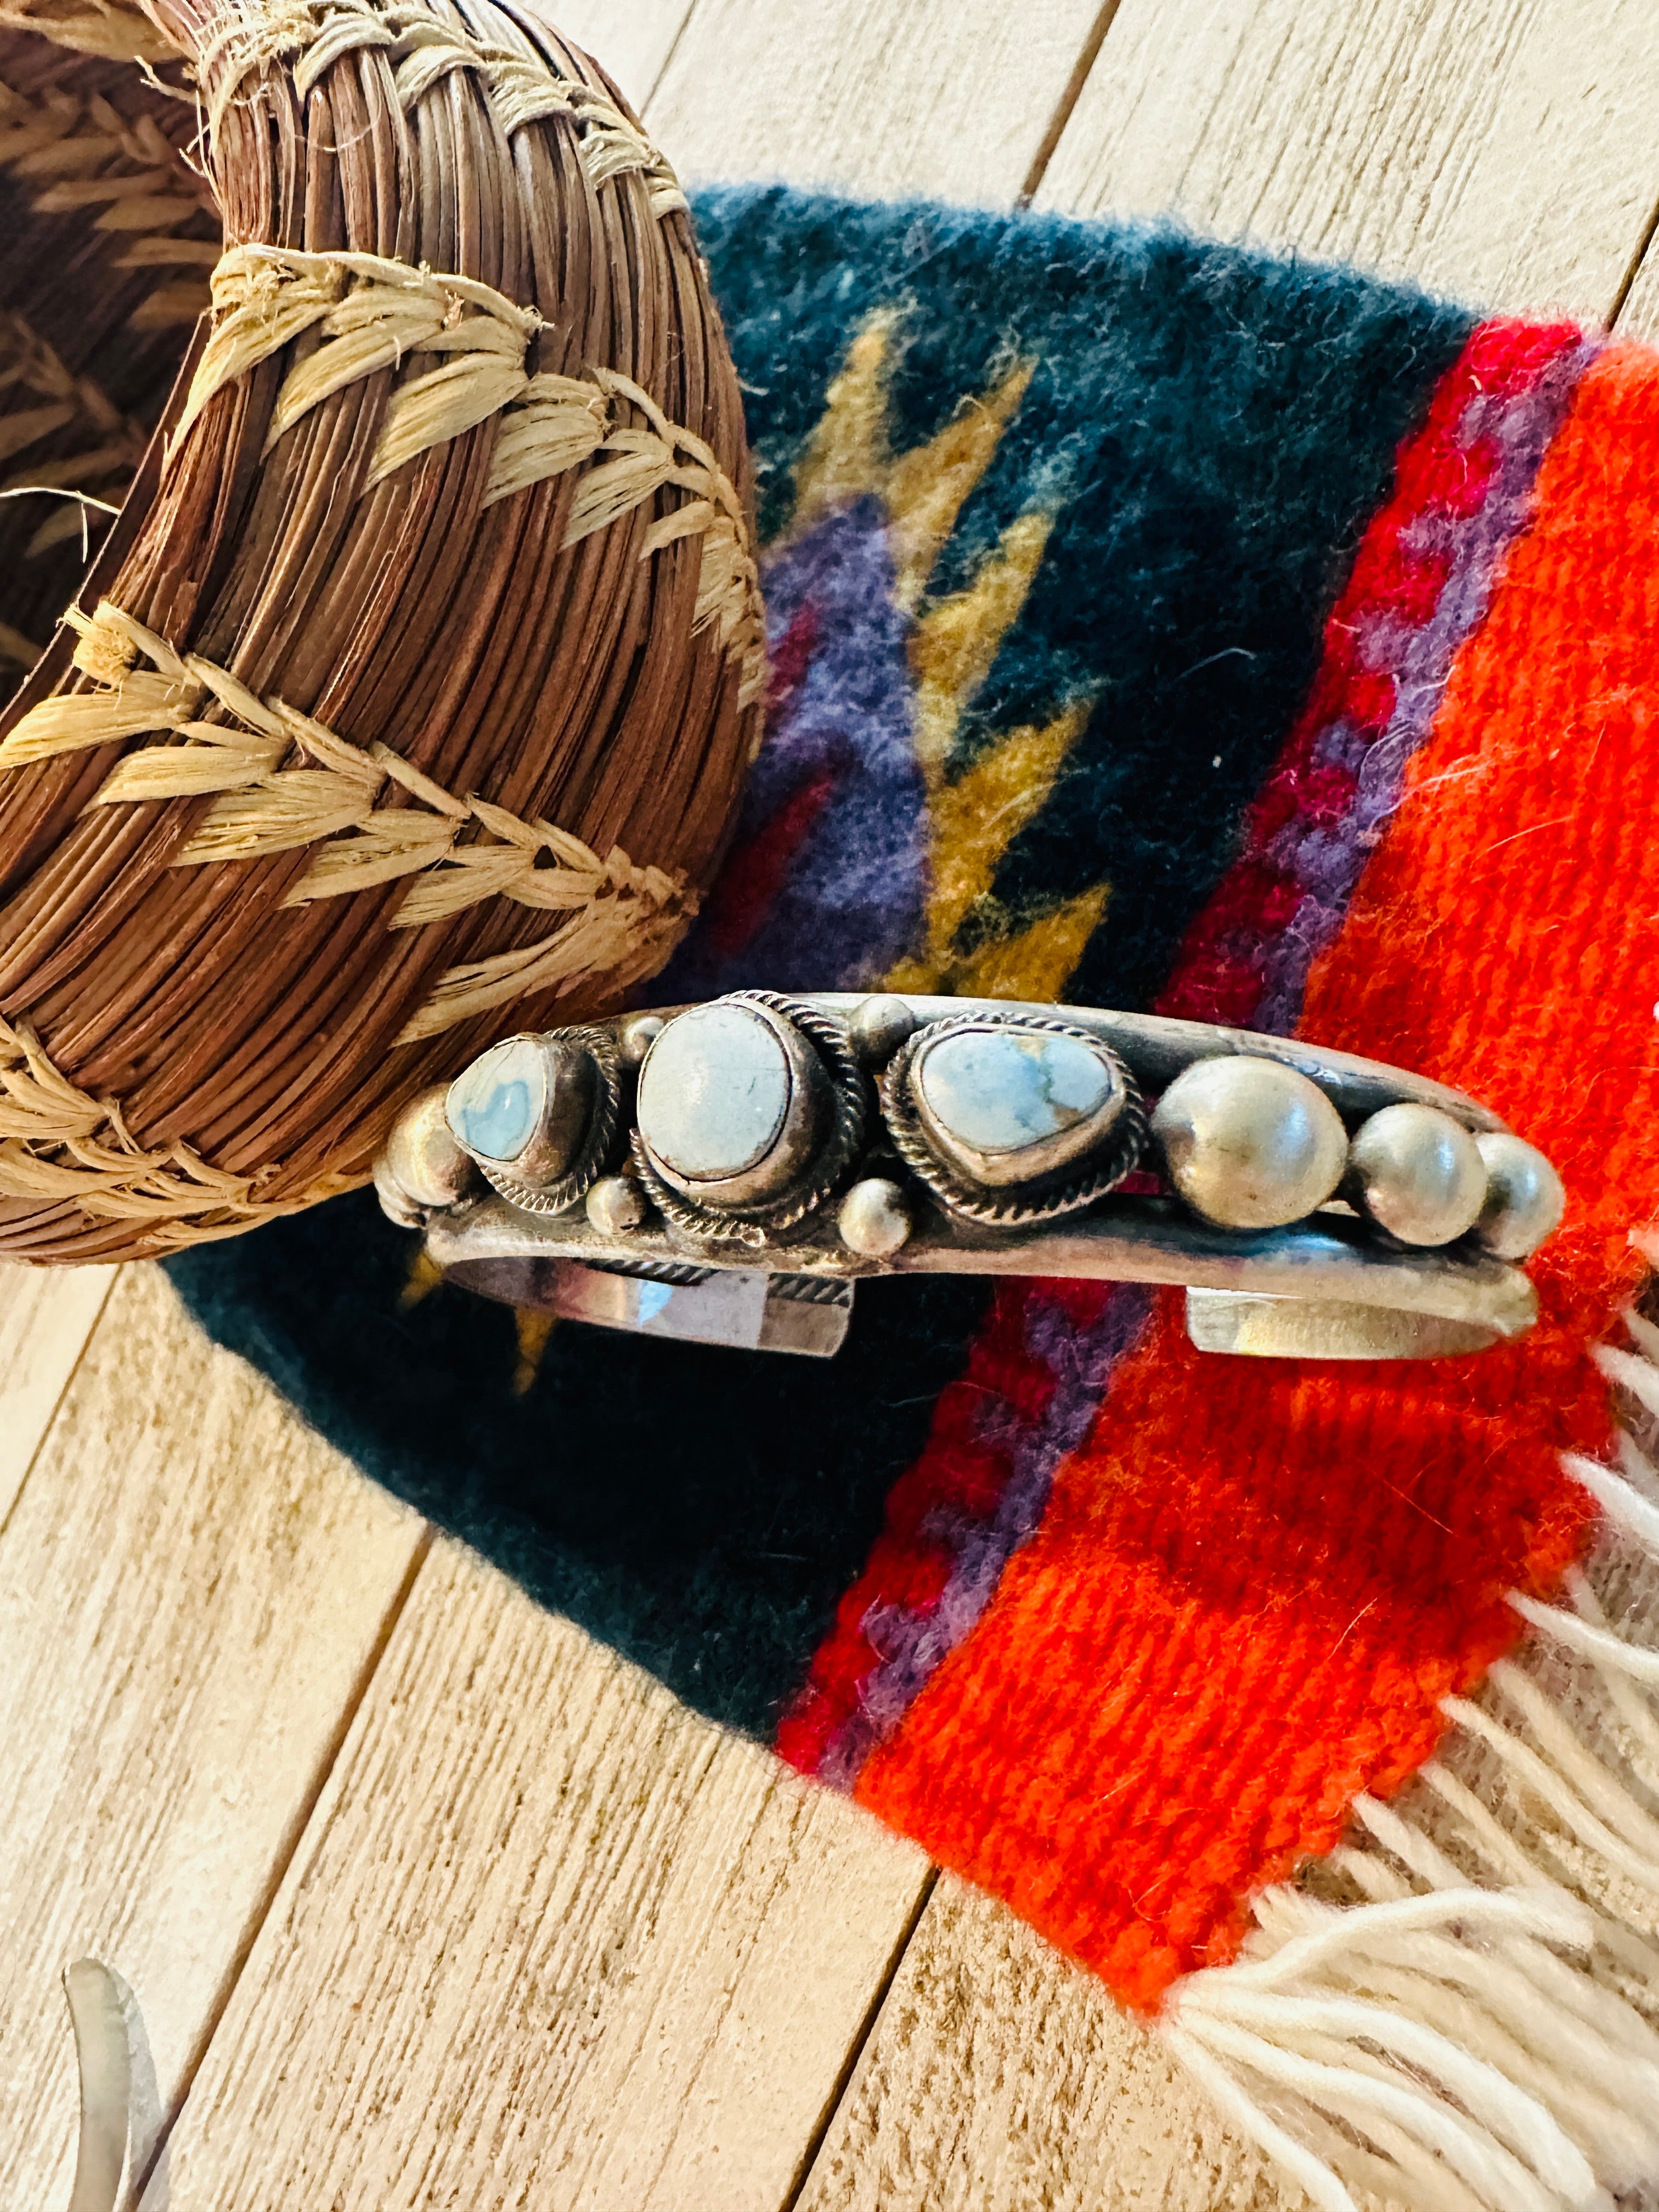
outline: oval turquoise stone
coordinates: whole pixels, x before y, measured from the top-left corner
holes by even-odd
[[[913,1079],[935,1122],[960,1143],[977,1153],[1012,1153],[1053,1138],[1096,1114],[1109,1101],[1113,1077],[1104,1062],[1085,1044],[1074,1039],[1003,1029],[961,1031],[942,1038],[919,1054]]]
[[[675,1173],[690,1180],[715,1181],[744,1173],[766,1158],[781,1131],[791,1098],[792,1078],[788,1060],[779,1037],[763,1020],[740,1006],[717,1003],[677,1016],[652,1045],[641,1075],[637,1109],[639,1129],[650,1152]]]
[[[491,1162],[511,1164],[522,1154],[537,1132],[547,1104],[549,1077],[545,1055],[535,1038],[523,1037],[507,1040],[481,1055],[452,1084],[447,1097],[447,1119],[456,1140],[471,1155]]]

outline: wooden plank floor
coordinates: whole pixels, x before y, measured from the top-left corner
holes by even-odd
[[[854,2208],[1109,2208],[1109,2212],[1289,2212],[1269,2172],[1175,2079],[1151,2039],[998,1905],[929,1872],[915,1850],[709,1726],[370,1488],[236,1362],[198,1339],[153,1269],[70,1276],[0,1272],[0,1750],[11,1788],[0,1892],[9,2001],[0,2024],[0,2204],[44,2209],[68,2201],[76,2094],[60,1972],[89,1952],[132,1984],[155,2078],[126,2201],[154,2212],[527,2205],[538,2212],[854,2212]],[[1505,307],[1566,307],[1659,337],[1659,148],[1646,124],[1659,91],[1659,15],[1638,0],[572,0],[565,26],[607,59],[688,176],[757,176],[1085,212],[1176,210],[1203,228],[1360,259]]]

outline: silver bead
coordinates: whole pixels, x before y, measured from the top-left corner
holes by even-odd
[[[400,1218],[387,1198],[405,1202],[401,1225],[413,1225],[407,1217],[410,1209],[437,1210],[453,1205],[466,1194],[473,1176],[472,1163],[452,1133],[444,1114],[448,1086],[438,1085],[422,1091],[401,1113],[375,1165],[374,1178],[384,1209],[395,1219]]]
[[[1152,1115],[1151,1127],[1176,1190],[1197,1214],[1217,1225],[1249,1231],[1285,1225],[1305,1218],[1332,1195],[1340,1180],[1347,1154],[1346,1131],[1334,1107],[1318,1085],[1293,1068],[1263,1056],[1226,1055],[1197,1060],[1169,1085]]]
[[[374,1159],[372,1170],[372,1180],[383,1215],[396,1226],[408,1230],[417,1230],[425,1226],[428,1210],[416,1205],[392,1179],[387,1170],[386,1153],[382,1151]]]
[[[1486,1195],[1487,1173],[1474,1137],[1449,1115],[1430,1106],[1405,1103],[1384,1108],[1366,1120],[1350,1146],[1349,1191],[1363,1212],[1401,1242],[1419,1246],[1444,1246],[1471,1229],[1480,1214]]]
[[[640,1226],[644,1222],[648,1207],[637,1183],[624,1176],[612,1176],[601,1178],[587,1192],[585,1203],[587,1218],[594,1229],[605,1237],[615,1237]]]
[[[886,1258],[899,1249],[908,1241],[914,1225],[908,1205],[902,1188],[889,1180],[872,1177],[857,1182],[842,1199],[836,1220],[842,1242],[853,1251],[866,1258]]]
[[[649,1013],[633,1016],[621,1024],[617,1034],[618,1053],[623,1066],[637,1066],[641,1064],[652,1044],[666,1025],[662,1017]]]
[[[1475,1226],[1480,1243],[1498,1257],[1513,1261],[1525,1259],[1555,1231],[1565,1210],[1565,1193],[1558,1172],[1540,1152],[1509,1132],[1483,1133],[1474,1139],[1487,1176],[1486,1198]]]
[[[864,1000],[849,1018],[848,1027],[853,1050],[866,1066],[882,1065],[913,1034],[918,1024],[916,1018],[904,1000],[891,994],[878,994]]]

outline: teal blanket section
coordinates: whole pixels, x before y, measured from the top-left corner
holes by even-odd
[[[1103,881],[1112,887],[1105,916],[1070,985],[1078,1003],[1144,1005],[1164,981],[1187,921],[1230,860],[1237,823],[1312,682],[1322,628],[1364,525],[1386,491],[1394,452],[1474,324],[1474,315],[1337,268],[1212,245],[1176,228],[816,199],[781,188],[709,190],[696,203],[699,228],[739,366],[762,479],[763,537],[773,537],[789,515],[793,471],[854,333],[883,310],[895,315],[889,437],[899,452],[921,445],[1024,356],[1036,362],[1030,385],[942,556],[930,586],[935,597],[962,588],[1020,513],[1051,512],[1054,529],[1030,596],[959,723],[954,765],[963,768],[1002,732],[1046,722],[1073,700],[1089,702],[1090,723],[1069,759],[1066,793],[1016,838],[963,932],[964,953]]]

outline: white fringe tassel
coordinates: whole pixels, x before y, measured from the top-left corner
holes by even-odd
[[[1237,1963],[1188,1976],[1170,1995],[1161,2030],[1168,2045],[1228,2118],[1323,2212],[1352,2212],[1376,2199],[1417,2212],[1630,2212],[1659,2200],[1659,1477],[1633,1436],[1621,1434],[1618,1469],[1570,1455],[1563,1463],[1600,1506],[1603,1529],[1587,1566],[1570,1571],[1560,1606],[1510,1593],[1509,1602],[1534,1632],[1519,1659],[1497,1664],[1477,1698],[1443,1701],[1454,1728],[1439,1753],[1391,1807],[1362,1795],[1352,1840],[1296,1884],[1273,1887],[1255,1900],[1256,1927]],[[1600,1348],[1597,1361],[1613,1384],[1659,1423],[1659,1328],[1626,1315],[1635,1352]]]

